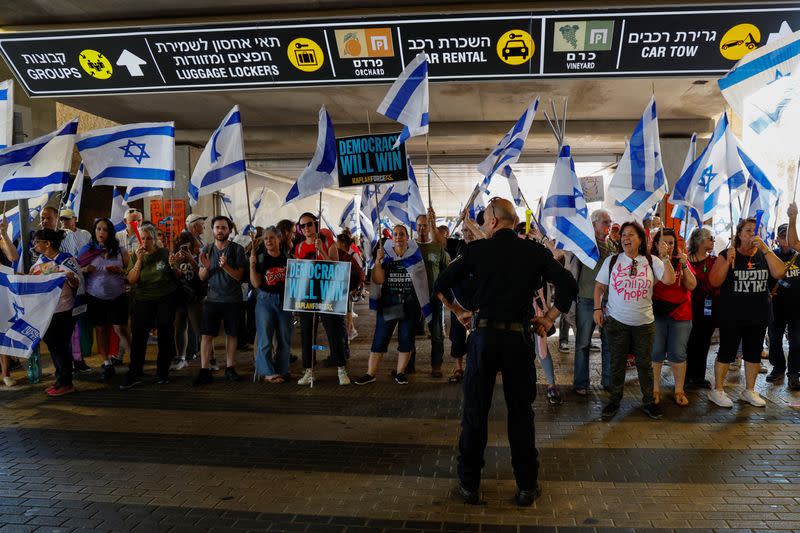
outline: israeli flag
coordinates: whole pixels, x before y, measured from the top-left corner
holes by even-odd
[[[0,200],[14,200],[34,198],[46,193],[66,190],[69,182],[69,171],[72,161],[72,154],[77,130],[78,120],[74,119],[55,131],[28,143],[15,145],[0,151]]]
[[[549,236],[557,242],[557,248],[572,252],[588,268],[593,269],[601,257],[596,243],[593,225],[589,218],[588,209],[568,146],[564,145],[556,162],[549,190],[540,215],[548,219],[550,232]]]
[[[173,188],[175,179],[174,122],[162,122],[160,123],[137,123],[90,131],[78,136],[77,146],[87,170],[91,178],[92,186],[104,185],[130,187],[146,187]]]
[[[362,191],[361,209],[370,221],[373,227],[380,231],[381,219],[386,208],[386,203],[392,188],[392,184],[382,184],[365,187]]]
[[[410,137],[427,134],[429,129],[429,119],[428,60],[426,52],[421,52],[407,65],[398,78],[393,84],[376,111],[390,119],[405,125],[394,145],[395,149]]]
[[[68,195],[64,202],[64,207],[73,210],[76,217],[79,217],[80,205],[81,205],[84,177],[84,166],[82,162],[79,167],[75,178],[73,182]]]
[[[514,202],[517,207],[521,207],[524,201],[517,178],[512,169],[508,164],[500,172],[500,174],[507,178],[512,197]]]
[[[7,80],[0,83],[0,149],[5,149],[13,144],[13,86],[14,88],[13,80]]]
[[[733,110],[740,116],[744,116],[744,104],[747,99],[769,85],[783,78],[792,74],[800,63],[800,32],[795,32],[790,35],[772,42],[747,54],[722,78],[718,81],[718,85],[723,95]]]
[[[356,206],[357,205],[358,195],[355,195],[348,203],[345,207],[340,217],[340,221],[339,226],[342,228],[347,228],[351,230],[351,233],[355,235],[356,232],[352,230],[357,229],[358,216],[357,218],[358,210]]]
[[[484,188],[488,186],[492,176],[501,169],[517,162],[523,150],[525,141],[533,122],[539,103],[538,96],[528,107],[511,129],[505,135],[485,160],[478,165],[478,170],[484,177]]]
[[[662,162],[657,114],[655,97],[652,97],[633,133],[608,188],[609,195],[616,199],[618,204],[622,206],[638,220],[642,220],[663,197],[668,191]]]
[[[478,213],[484,210],[486,205],[484,196],[483,188],[480,182],[475,188],[475,189],[471,195],[475,195],[473,201],[470,205],[468,211],[468,217],[472,220],[476,220]]]
[[[119,188],[115,186],[113,189],[112,198],[112,206],[111,213],[109,218],[113,225],[116,232],[122,231],[126,227],[124,218],[125,214],[129,207],[124,198],[122,193]]]
[[[674,205],[671,215],[671,218],[681,221],[682,234],[684,239],[688,239],[694,229],[703,225],[699,214],[696,209],[682,205]],[[690,145],[685,158],[681,173],[682,176],[695,160],[696,154],[697,134],[693,133],[690,141]],[[687,222],[687,212],[688,214],[688,225]]]
[[[408,180],[404,182],[398,182],[393,185],[385,201],[385,208],[388,212],[391,218],[411,229],[416,230],[416,220],[421,215],[425,215],[427,211],[423,202],[414,171],[409,157],[407,158]]]
[[[17,275],[9,267],[0,267],[0,324],[5,325],[0,331],[0,354],[16,357],[28,358],[34,348],[36,348],[47,329],[58,303],[62,288],[66,278],[65,273],[32,276],[28,275]]]
[[[21,235],[19,209],[18,204],[12,208],[6,211],[4,215],[9,226],[9,234],[12,241],[17,241]],[[35,222],[41,210],[47,203],[52,193],[46,193],[37,198],[29,200],[29,223]]]
[[[744,168],[747,179],[747,194],[744,208],[741,215],[741,219],[752,218],[759,218],[766,226],[770,217],[770,211],[778,198],[779,192],[772,182],[759,166],[740,148],[738,148],[738,153]]]
[[[238,105],[235,105],[224,118],[219,127],[214,131],[204,149],[193,172],[188,190],[191,207],[196,204],[200,196],[207,195],[246,179],[246,168],[242,124]]]
[[[163,195],[163,189],[156,187],[131,187],[126,190],[124,197],[125,202],[128,203],[138,200],[150,197],[157,197]]]
[[[321,192],[327,187],[333,186],[338,176],[336,144],[334,128],[331,119],[324,106],[319,110],[318,133],[316,151],[311,161],[301,174],[286,196],[284,205]]]
[[[727,114],[723,113],[708,144],[701,154],[682,174],[674,185],[671,200],[673,204],[687,206],[696,210],[700,220],[708,220],[721,207],[728,207],[729,203],[744,192],[746,188],[746,181],[738,153],[738,144],[729,126]]]

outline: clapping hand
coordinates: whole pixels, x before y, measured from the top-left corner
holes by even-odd
[[[204,269],[209,270],[210,268],[210,261],[208,257],[205,253],[206,252],[201,252],[199,256],[200,261],[201,265]]]
[[[224,267],[227,263],[227,258],[225,254],[223,253],[224,254],[220,254],[219,258],[218,265],[220,268],[224,268]]]

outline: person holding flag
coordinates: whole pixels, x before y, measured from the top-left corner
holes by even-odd
[[[785,376],[788,376],[788,390],[800,391],[800,314],[797,303],[800,299],[800,253],[788,245],[788,224],[783,224],[777,228],[775,253],[784,263],[787,272],[782,280],[770,280],[774,321],[768,326],[769,342],[769,361],[773,368],[765,380],[770,383],[782,382]],[[788,329],[789,346],[788,361],[783,348],[783,338]]]
[[[767,404],[754,389],[756,379],[761,367],[761,352],[768,325],[772,320],[772,311],[768,281],[770,276],[779,280],[785,276],[785,265],[757,234],[756,219],[748,218],[738,222],[734,240],[729,248],[720,253],[709,275],[709,281],[712,287],[718,287],[720,291],[716,313],[720,332],[720,343],[715,366],[715,386],[708,394],[709,400],[721,407],[732,407],[733,401],[724,391],[724,385],[729,366],[735,360],[740,342],[745,363],[746,386],[739,399],[757,407],[763,407]]]

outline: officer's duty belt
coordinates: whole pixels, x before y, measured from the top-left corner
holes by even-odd
[[[486,319],[479,319],[475,327],[478,328],[484,328],[516,332],[524,332],[524,324],[519,322],[501,321]]]

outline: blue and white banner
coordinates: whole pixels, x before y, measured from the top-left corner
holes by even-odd
[[[524,198],[521,192],[517,178],[510,165],[506,165],[500,172],[503,176],[507,178],[513,201],[517,207],[522,207],[524,200]]]
[[[765,230],[772,215],[771,211],[776,203],[779,193],[777,188],[759,166],[739,147],[738,153],[744,168],[747,179],[747,193],[743,211],[740,218],[757,218],[762,224],[761,230]]]
[[[118,232],[126,228],[124,217],[125,213],[129,208],[129,207],[124,198],[122,193],[119,188],[115,186],[113,189],[112,198],[112,207],[109,219],[114,225],[114,230]]]
[[[80,208],[81,204],[84,180],[84,166],[82,162],[79,167],[75,178],[73,182],[68,195],[64,203],[64,208],[72,209],[75,214],[76,218],[79,218]]]
[[[609,194],[622,206],[638,220],[642,220],[666,194],[668,190],[661,158],[661,150],[655,97],[652,97],[634,131],[608,187]]]
[[[13,80],[7,80],[0,83],[0,149],[5,149],[13,144],[13,105],[14,107],[13,89],[14,85]]]
[[[409,157],[407,160],[408,180],[403,182],[399,182],[392,185],[386,199],[385,208],[391,218],[411,229],[416,231],[416,220],[420,215],[424,215],[428,212],[423,202],[414,171]]]
[[[800,32],[796,32],[783,38],[774,40],[766,45],[747,54],[722,78],[718,81],[718,85],[723,95],[733,110],[740,116],[744,117],[744,107],[746,100],[769,85],[792,74],[800,63]]]
[[[681,232],[685,240],[688,239],[694,229],[702,226],[702,221],[696,209],[688,207],[684,205],[674,205],[672,212],[670,217],[681,221]],[[697,157],[696,152],[697,134],[693,132],[682,169],[681,176],[688,169]],[[688,216],[688,225],[687,222],[687,214]]]
[[[0,354],[16,357],[27,358],[38,344],[49,326],[53,314],[59,302],[59,298],[66,277],[63,273],[33,276],[29,275],[17,275],[9,267],[0,267],[0,322],[3,326],[0,330]]]
[[[486,204],[484,191],[481,183],[476,185],[476,186],[471,195],[471,198],[474,194],[474,198],[468,209],[468,218],[475,221],[478,214],[485,209]]]
[[[601,257],[596,243],[594,228],[589,216],[588,210],[568,145],[564,145],[557,160],[547,196],[540,215],[547,218],[548,236],[557,242],[557,248],[572,252],[587,267],[593,269]]]
[[[723,112],[708,144],[701,154],[683,173],[674,185],[671,200],[673,204],[687,206],[696,210],[701,220],[706,220],[712,217],[719,208],[728,208],[730,203],[746,191],[746,181],[738,153],[738,144],[729,126],[727,114]]]
[[[20,236],[20,226],[19,209],[18,205],[5,212],[5,217],[9,226],[9,235],[12,241],[18,240]],[[29,223],[34,223],[38,217],[42,207],[47,203],[52,193],[45,193],[39,197],[29,200]]]
[[[174,122],[162,122],[160,123],[137,123],[89,131],[78,136],[77,146],[91,180],[92,186],[105,185],[129,187],[146,187],[173,188],[175,179]]]
[[[358,209],[357,207],[358,203],[358,195],[355,195],[346,205],[340,217],[339,227],[344,228],[349,228],[352,234],[357,233],[352,229],[357,229],[358,223],[358,215],[357,217]]]
[[[421,52],[407,65],[398,78],[393,84],[377,109],[377,112],[405,126],[394,144],[394,148],[398,147],[410,137],[427,134],[429,129],[429,117],[428,58],[426,52]]]
[[[14,200],[34,198],[46,193],[64,191],[69,185],[69,171],[72,161],[72,155],[77,131],[78,121],[74,119],[55,131],[28,143],[14,145],[0,152],[0,200]]]
[[[145,198],[163,196],[163,189],[156,187],[131,187],[126,190],[124,197],[125,202],[128,203]]]
[[[199,197],[207,195],[244,180],[246,176],[246,167],[242,123],[238,105],[235,105],[224,118],[219,127],[213,132],[194,169],[188,189],[190,206],[196,205]]]
[[[538,96],[526,109],[522,115],[514,125],[505,135],[484,161],[477,166],[478,170],[484,178],[484,190],[494,174],[506,166],[517,162],[521,154],[539,104]]]
[[[408,239],[408,247],[403,255],[398,255],[393,246],[395,241],[388,240],[383,244],[384,256],[383,265],[397,261],[401,263],[410,275],[414,291],[426,322],[431,320],[430,290],[428,284],[426,271],[423,257],[418,245],[414,239]],[[370,289],[370,309],[376,309],[381,296],[381,286],[373,282]]]
[[[321,192],[327,187],[333,186],[337,179],[337,157],[335,133],[331,118],[323,105],[319,112],[317,145],[314,156],[287,194],[284,205]]]
[[[377,185],[369,186],[362,189],[361,206],[361,210],[367,217],[370,221],[373,227],[380,232],[381,220],[385,211],[388,198],[392,188],[392,184]]]

